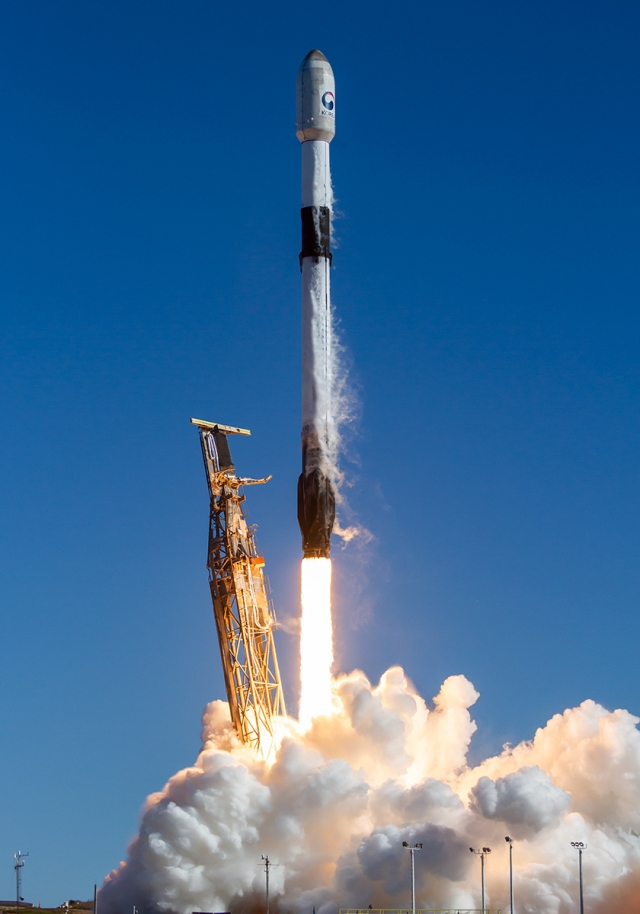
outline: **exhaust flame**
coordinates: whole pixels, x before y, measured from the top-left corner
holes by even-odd
[[[308,729],[313,718],[332,713],[332,683],[331,670],[333,662],[333,639],[331,609],[331,560],[327,558],[304,558],[301,567],[301,603],[302,607],[300,649],[300,675],[301,689],[299,719],[303,728]]]

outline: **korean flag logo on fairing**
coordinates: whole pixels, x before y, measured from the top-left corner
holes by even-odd
[[[335,103],[335,95],[330,91],[328,91],[323,94],[322,99],[322,103],[325,108],[329,111],[333,111]]]

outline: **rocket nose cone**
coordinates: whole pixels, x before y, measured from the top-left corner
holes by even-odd
[[[308,53],[304,59],[304,61],[311,60],[319,60],[328,62],[326,57],[321,51],[317,49],[313,49]]]
[[[330,143],[335,133],[335,81],[332,68],[326,57],[318,49],[313,49],[306,56],[299,67],[296,83],[296,134],[301,143],[313,139],[320,139]]]

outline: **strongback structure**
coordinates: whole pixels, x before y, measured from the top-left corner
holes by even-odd
[[[232,434],[249,435],[249,430],[190,419],[198,427],[210,498],[210,518],[207,565],[226,688],[233,723],[241,741],[253,747],[265,757],[273,746],[274,716],[286,713],[273,636],[275,615],[270,604],[263,571],[264,558],[257,553],[253,527],[247,524],[242,507],[245,498],[243,486],[267,483],[271,477],[256,480],[237,477],[231,456],[227,437]]]

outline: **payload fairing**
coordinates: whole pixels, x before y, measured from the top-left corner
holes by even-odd
[[[329,145],[335,134],[335,82],[331,65],[320,51],[312,50],[302,62],[297,76],[296,134],[302,145],[302,246],[300,256],[302,279],[302,469],[298,484],[298,517],[305,557],[329,557],[330,540],[335,518],[335,494],[333,482],[336,431],[331,400],[335,383],[334,372],[332,319],[330,297],[330,269],[332,256],[330,248],[332,196],[329,155]]]

